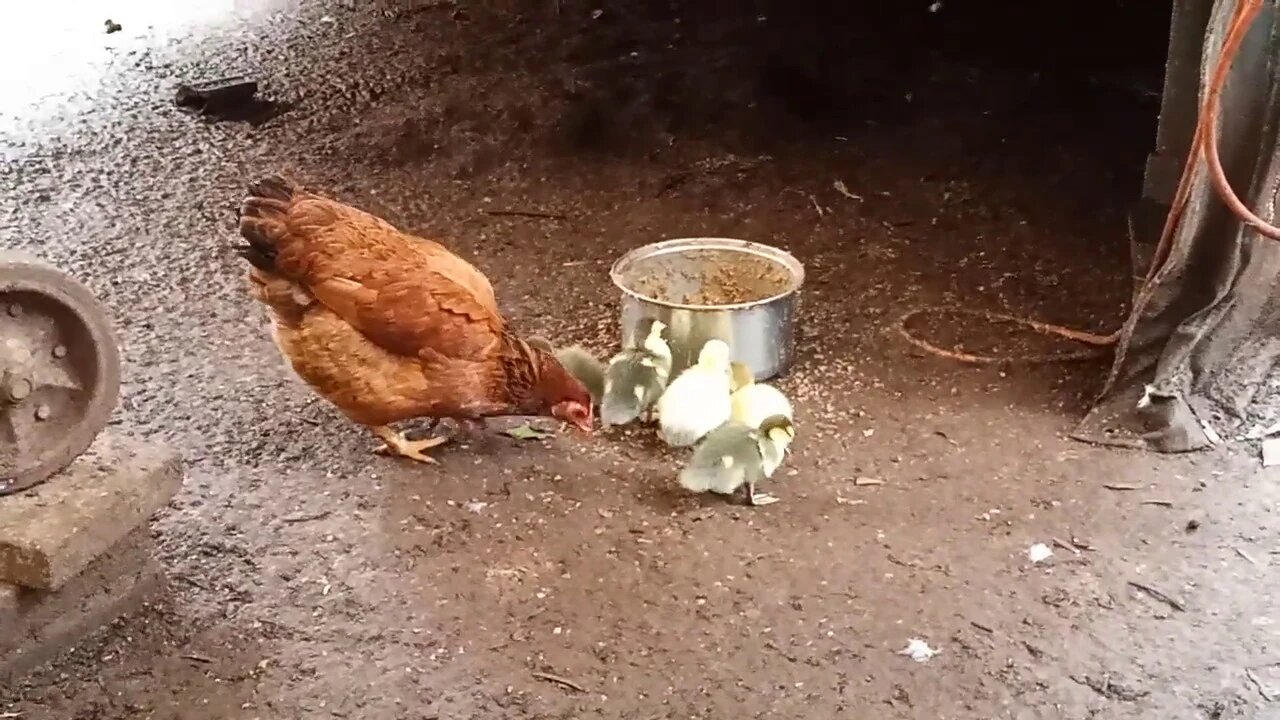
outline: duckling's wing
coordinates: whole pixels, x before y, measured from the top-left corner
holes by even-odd
[[[725,494],[730,494],[747,482],[756,482],[761,473],[761,456],[755,433],[748,427],[734,423],[727,423],[711,433],[699,444],[690,460],[680,475],[680,484],[687,489],[696,492],[710,491]]]

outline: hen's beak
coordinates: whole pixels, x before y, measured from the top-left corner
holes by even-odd
[[[594,429],[594,412],[590,412],[584,416],[586,417],[580,417],[573,421],[572,420],[572,425],[584,433],[589,434],[593,433]]]

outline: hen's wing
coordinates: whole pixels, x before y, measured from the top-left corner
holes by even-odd
[[[406,235],[375,216],[331,200],[301,191],[278,177],[253,184],[241,210],[240,232],[250,245],[241,252],[260,270],[292,280],[378,345],[394,353],[410,356],[436,354],[459,359],[479,359],[490,354],[505,329],[489,281],[474,267],[439,244]]]

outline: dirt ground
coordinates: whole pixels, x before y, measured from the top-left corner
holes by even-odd
[[[18,13],[27,40],[0,51],[33,74],[2,79],[0,245],[33,251],[86,280],[118,319],[128,367],[116,428],[181,448],[187,459],[186,487],[154,527],[170,580],[163,594],[17,687],[0,689],[0,718],[82,718],[954,718],[1264,718],[1280,687],[1275,588],[1276,482],[1239,451],[1174,458],[1093,448],[1064,438],[1099,386],[1104,363],[977,369],[915,352],[894,333],[900,314],[924,306],[991,308],[1106,331],[1119,322],[1131,287],[1124,215],[1153,136],[1166,18],[1112,19],[1146,26],[1145,41],[1066,43],[1081,11],[997,44],[981,28],[990,11],[920,6],[878,19],[798,14],[800,2],[672,8],[641,3],[386,3],[317,0],[229,16],[119,0],[72,12],[69,0],[46,0]],[[278,169],[452,246],[492,276],[500,301],[520,328],[609,352],[616,342],[616,299],[606,268],[625,249],[668,236],[727,235],[784,245],[808,266],[797,368],[780,383],[797,404],[800,439],[774,490],[784,502],[756,510],[684,495],[673,483],[676,458],[637,433],[520,442],[498,434],[441,450],[439,468],[372,456],[373,440],[295,382],[267,339],[263,313],[243,294],[243,266],[228,250],[246,181]],[[203,123],[171,106],[176,82],[246,69],[289,110],[260,122]],[[1008,352],[1049,345],[942,316],[919,328],[933,339]],[[915,637],[941,651],[926,663],[897,654]],[[1033,543],[1052,546],[1052,560],[1030,563]],[[496,209],[556,213],[551,219],[492,214]],[[124,30],[104,35],[107,16]]]

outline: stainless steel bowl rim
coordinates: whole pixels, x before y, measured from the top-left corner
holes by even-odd
[[[670,239],[652,243],[633,249],[614,262],[610,271],[611,280],[623,293],[647,303],[662,307],[695,311],[720,311],[745,309],[769,304],[792,295],[801,289],[805,275],[803,264],[790,253],[777,247],[740,239],[715,237],[691,237]],[[782,292],[765,298],[740,303],[709,305],[686,304],[660,300],[638,292],[628,287],[622,277],[623,270],[636,261],[687,250],[725,250],[755,255],[777,262],[785,267],[791,276],[788,288]]]

